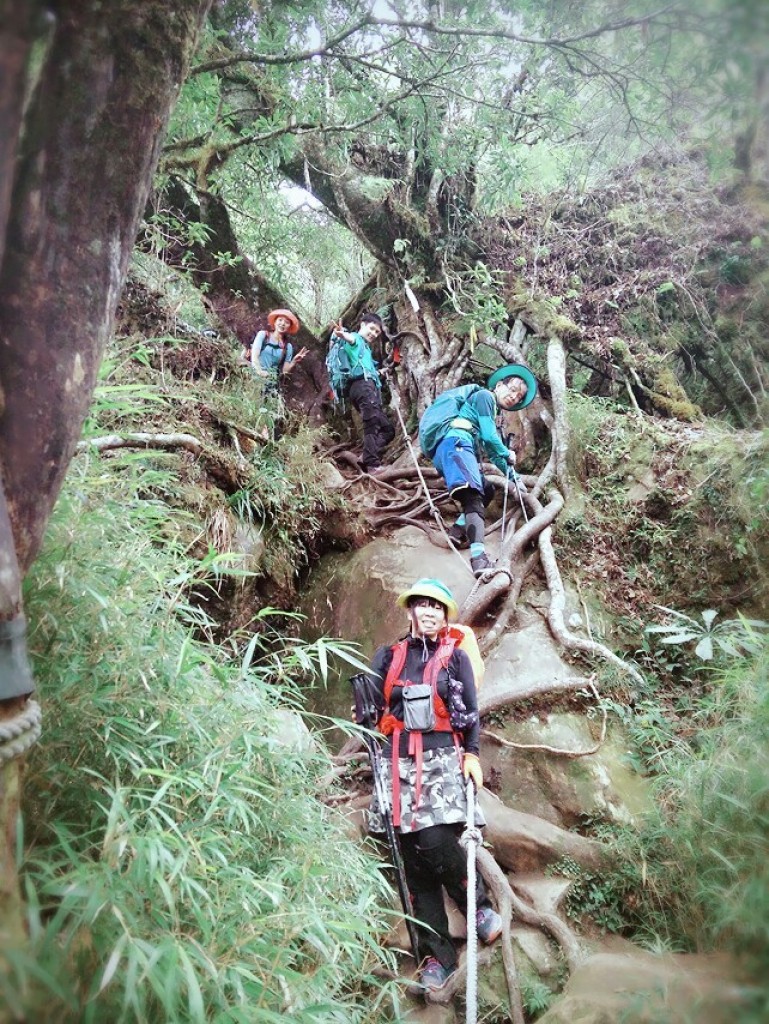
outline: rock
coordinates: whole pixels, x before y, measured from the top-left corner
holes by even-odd
[[[607,862],[608,852],[600,843],[566,831],[539,818],[507,807],[484,788],[479,795],[479,801],[488,822],[484,835],[485,840],[490,843],[495,859],[505,868],[523,873],[538,871],[564,857],[570,858],[588,870],[599,870]]]
[[[317,467],[318,473],[317,481],[324,489],[333,491],[341,488],[346,482],[345,478],[333,463],[324,460],[319,462]]]
[[[562,966],[559,958],[550,942],[542,931],[534,927],[520,924],[513,924],[511,928],[511,936],[514,942],[529,960],[537,975],[543,978],[547,978],[557,974]]]
[[[514,891],[541,913],[554,915],[558,916],[564,899],[569,889],[573,884],[571,879],[557,876],[533,874],[525,874],[517,873],[509,879]]]
[[[429,1003],[409,1008],[400,1019],[409,1024],[456,1024],[458,1019],[453,1004],[444,1005]]]
[[[632,503],[636,503],[643,502],[656,487],[656,482],[653,470],[648,467],[637,467],[633,473],[628,474],[626,480],[629,485],[626,494],[627,500]]]
[[[566,828],[579,823],[587,817],[615,822],[629,822],[649,808],[648,784],[626,765],[627,745],[622,727],[611,722],[605,741],[596,753],[580,758],[568,758],[547,752],[504,747],[482,734],[482,759],[495,783],[494,789],[505,803]],[[572,712],[531,716],[524,721],[510,721],[501,727],[495,726],[491,731],[513,742],[524,744],[542,745],[573,752],[593,749],[599,731],[598,720],[591,723],[583,716]],[[586,702],[586,710],[594,705]]]
[[[573,631],[582,629],[585,626],[581,615],[575,612],[570,615],[567,621],[568,628]]]
[[[573,974],[560,997],[539,1020],[538,1024],[640,1024],[729,1024],[738,1019],[739,999],[735,966],[724,957],[715,955],[653,954],[623,942],[614,940],[615,949],[594,954],[582,963]]]
[[[522,629],[505,635],[486,663],[486,674],[484,684],[479,696],[481,711],[498,704],[502,698],[513,699],[523,696],[529,697],[548,690],[554,683],[585,679],[585,685],[588,678],[564,661],[543,620],[538,617]]]
[[[229,550],[236,554],[241,554],[243,558],[243,567],[253,571],[260,563],[264,553],[265,545],[261,527],[238,519],[229,546]]]

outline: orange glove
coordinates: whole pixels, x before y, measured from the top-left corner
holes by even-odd
[[[483,774],[480,762],[477,755],[470,753],[465,753],[463,767],[464,779],[472,778],[475,784],[476,790],[480,790],[483,786]]]

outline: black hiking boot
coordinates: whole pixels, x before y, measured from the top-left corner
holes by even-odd
[[[448,531],[448,535],[455,547],[459,549],[465,549],[469,547],[469,542],[464,527],[455,523],[451,527]]]
[[[422,971],[420,979],[423,989],[429,992],[436,992],[444,986],[454,971],[446,968],[434,957],[429,957]]]
[[[489,570],[494,568],[494,563],[490,560],[485,552],[484,552],[477,557],[470,560],[471,568],[475,577],[480,578]]]

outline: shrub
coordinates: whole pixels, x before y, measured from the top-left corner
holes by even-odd
[[[142,464],[134,461],[132,471],[90,478],[78,463],[57,510],[42,555],[28,581],[26,597],[39,690],[46,711],[44,737],[33,755],[25,785],[25,846],[22,874],[29,915],[29,947],[11,954],[0,985],[11,1012],[38,1021],[188,1022],[359,1021],[388,1018],[394,991],[378,979],[373,995],[367,983],[384,958],[378,939],[391,914],[378,864],[345,832],[335,814],[314,796],[329,762],[322,748],[281,741],[281,715],[302,703],[299,685],[309,670],[324,671],[326,648],[271,636],[269,656],[259,657],[257,638],[241,660],[238,643],[218,648],[196,641],[204,612],[185,601],[190,585],[205,586],[205,572],[185,555],[178,512],[156,500],[142,498]]]

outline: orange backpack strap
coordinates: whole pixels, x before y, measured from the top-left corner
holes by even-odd
[[[393,687],[401,675],[407,656],[408,640],[404,639],[391,647],[393,655],[384,683],[383,693],[385,704],[384,711],[379,723],[379,731],[386,736],[391,735],[396,727],[401,724],[390,712],[389,705]]]

